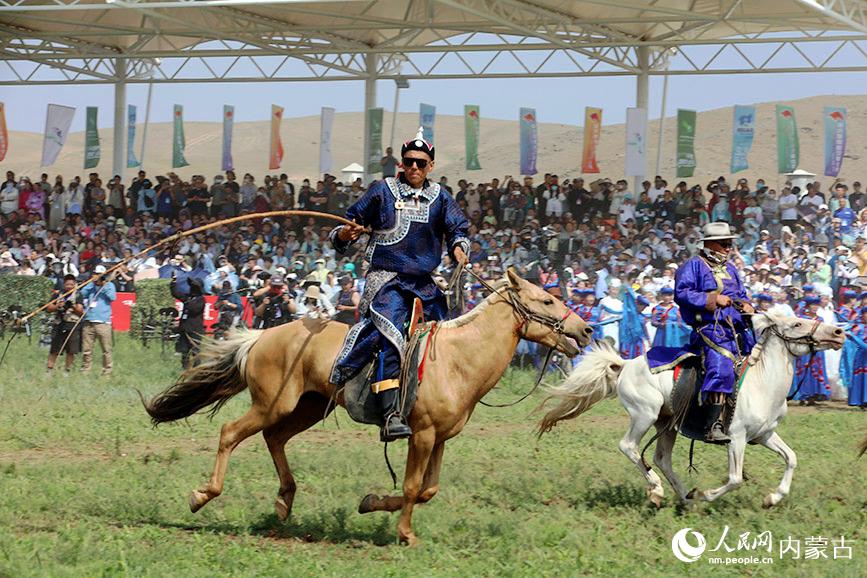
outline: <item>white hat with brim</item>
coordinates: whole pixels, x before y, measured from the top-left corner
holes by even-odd
[[[734,239],[737,235],[732,234],[729,224],[724,222],[713,222],[705,225],[702,231],[703,237],[699,240],[704,241],[710,241]]]
[[[304,299],[312,298],[318,300],[320,297],[320,289],[318,285],[310,285],[306,290],[303,296]]]

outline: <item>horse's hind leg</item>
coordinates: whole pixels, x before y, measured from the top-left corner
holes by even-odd
[[[268,425],[258,410],[251,409],[242,417],[235,421],[224,424],[221,430],[220,442],[214,469],[208,484],[192,492],[189,501],[190,509],[194,513],[211,500],[221,494],[230,454],[243,440],[255,434]]]
[[[277,471],[280,482],[278,497],[275,503],[275,509],[280,520],[286,520],[291,513],[296,491],[296,484],[286,457],[285,446],[289,439],[307,429],[326,417],[330,411],[328,399],[318,394],[304,394],[293,412],[274,425],[264,430],[263,434]]]
[[[794,471],[797,465],[797,460],[794,452],[780,437],[776,432],[772,432],[761,437],[757,441],[767,448],[783,457],[786,463],[786,468],[780,485],[763,499],[763,508],[767,509],[777,504],[789,493]]]
[[[629,429],[619,443],[619,449],[636,465],[647,481],[649,486],[647,491],[652,503],[661,508],[664,491],[659,477],[650,467],[640,454],[639,445],[644,436],[657,419],[657,415],[651,415],[651,412],[643,412],[635,411],[634,413],[630,412],[631,419]]]
[[[673,470],[671,460],[672,453],[677,437],[677,431],[670,429],[658,437],[656,448],[654,455],[654,463],[659,467],[681,501],[686,501],[686,489]]]

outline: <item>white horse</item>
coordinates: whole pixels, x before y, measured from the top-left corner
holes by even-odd
[[[619,443],[619,448],[639,469],[649,483],[648,496],[657,507],[661,507],[663,492],[660,478],[641,456],[639,444],[652,425],[665,430],[658,439],[654,459],[684,505],[693,505],[697,499],[713,501],[741,484],[743,480],[743,460],[746,444],[752,440],[781,455],[787,465],[780,485],[763,499],[763,508],[771,508],[788,494],[796,463],[796,455],[775,431],[787,412],[787,394],[792,384],[795,357],[821,350],[842,348],[846,338],[842,329],[820,322],[766,313],[753,316],[753,326],[759,337],[748,361],[749,367],[739,392],[729,431],[732,440],[728,445],[729,476],[726,485],[712,490],[687,492],[671,467],[671,455],[678,433],[667,427],[672,415],[673,369],[652,374],[645,357],[624,361],[609,344],[598,340],[560,387],[548,389],[554,404],[539,423],[540,436],[561,420],[575,418],[606,398],[617,395],[631,417],[629,429]]]

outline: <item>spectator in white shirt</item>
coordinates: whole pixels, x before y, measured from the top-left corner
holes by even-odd
[[[792,227],[797,223],[798,216],[797,207],[798,201],[796,196],[789,187],[784,187],[779,202],[780,214],[781,222],[785,225]]]

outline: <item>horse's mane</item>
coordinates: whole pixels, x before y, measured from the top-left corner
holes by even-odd
[[[493,286],[494,291],[490,294],[477,306],[470,311],[462,315],[458,318],[439,323],[439,328],[444,329],[460,327],[470,323],[482,314],[492,301],[494,297],[500,294],[501,290],[510,284],[508,278],[503,278],[496,282]]]

